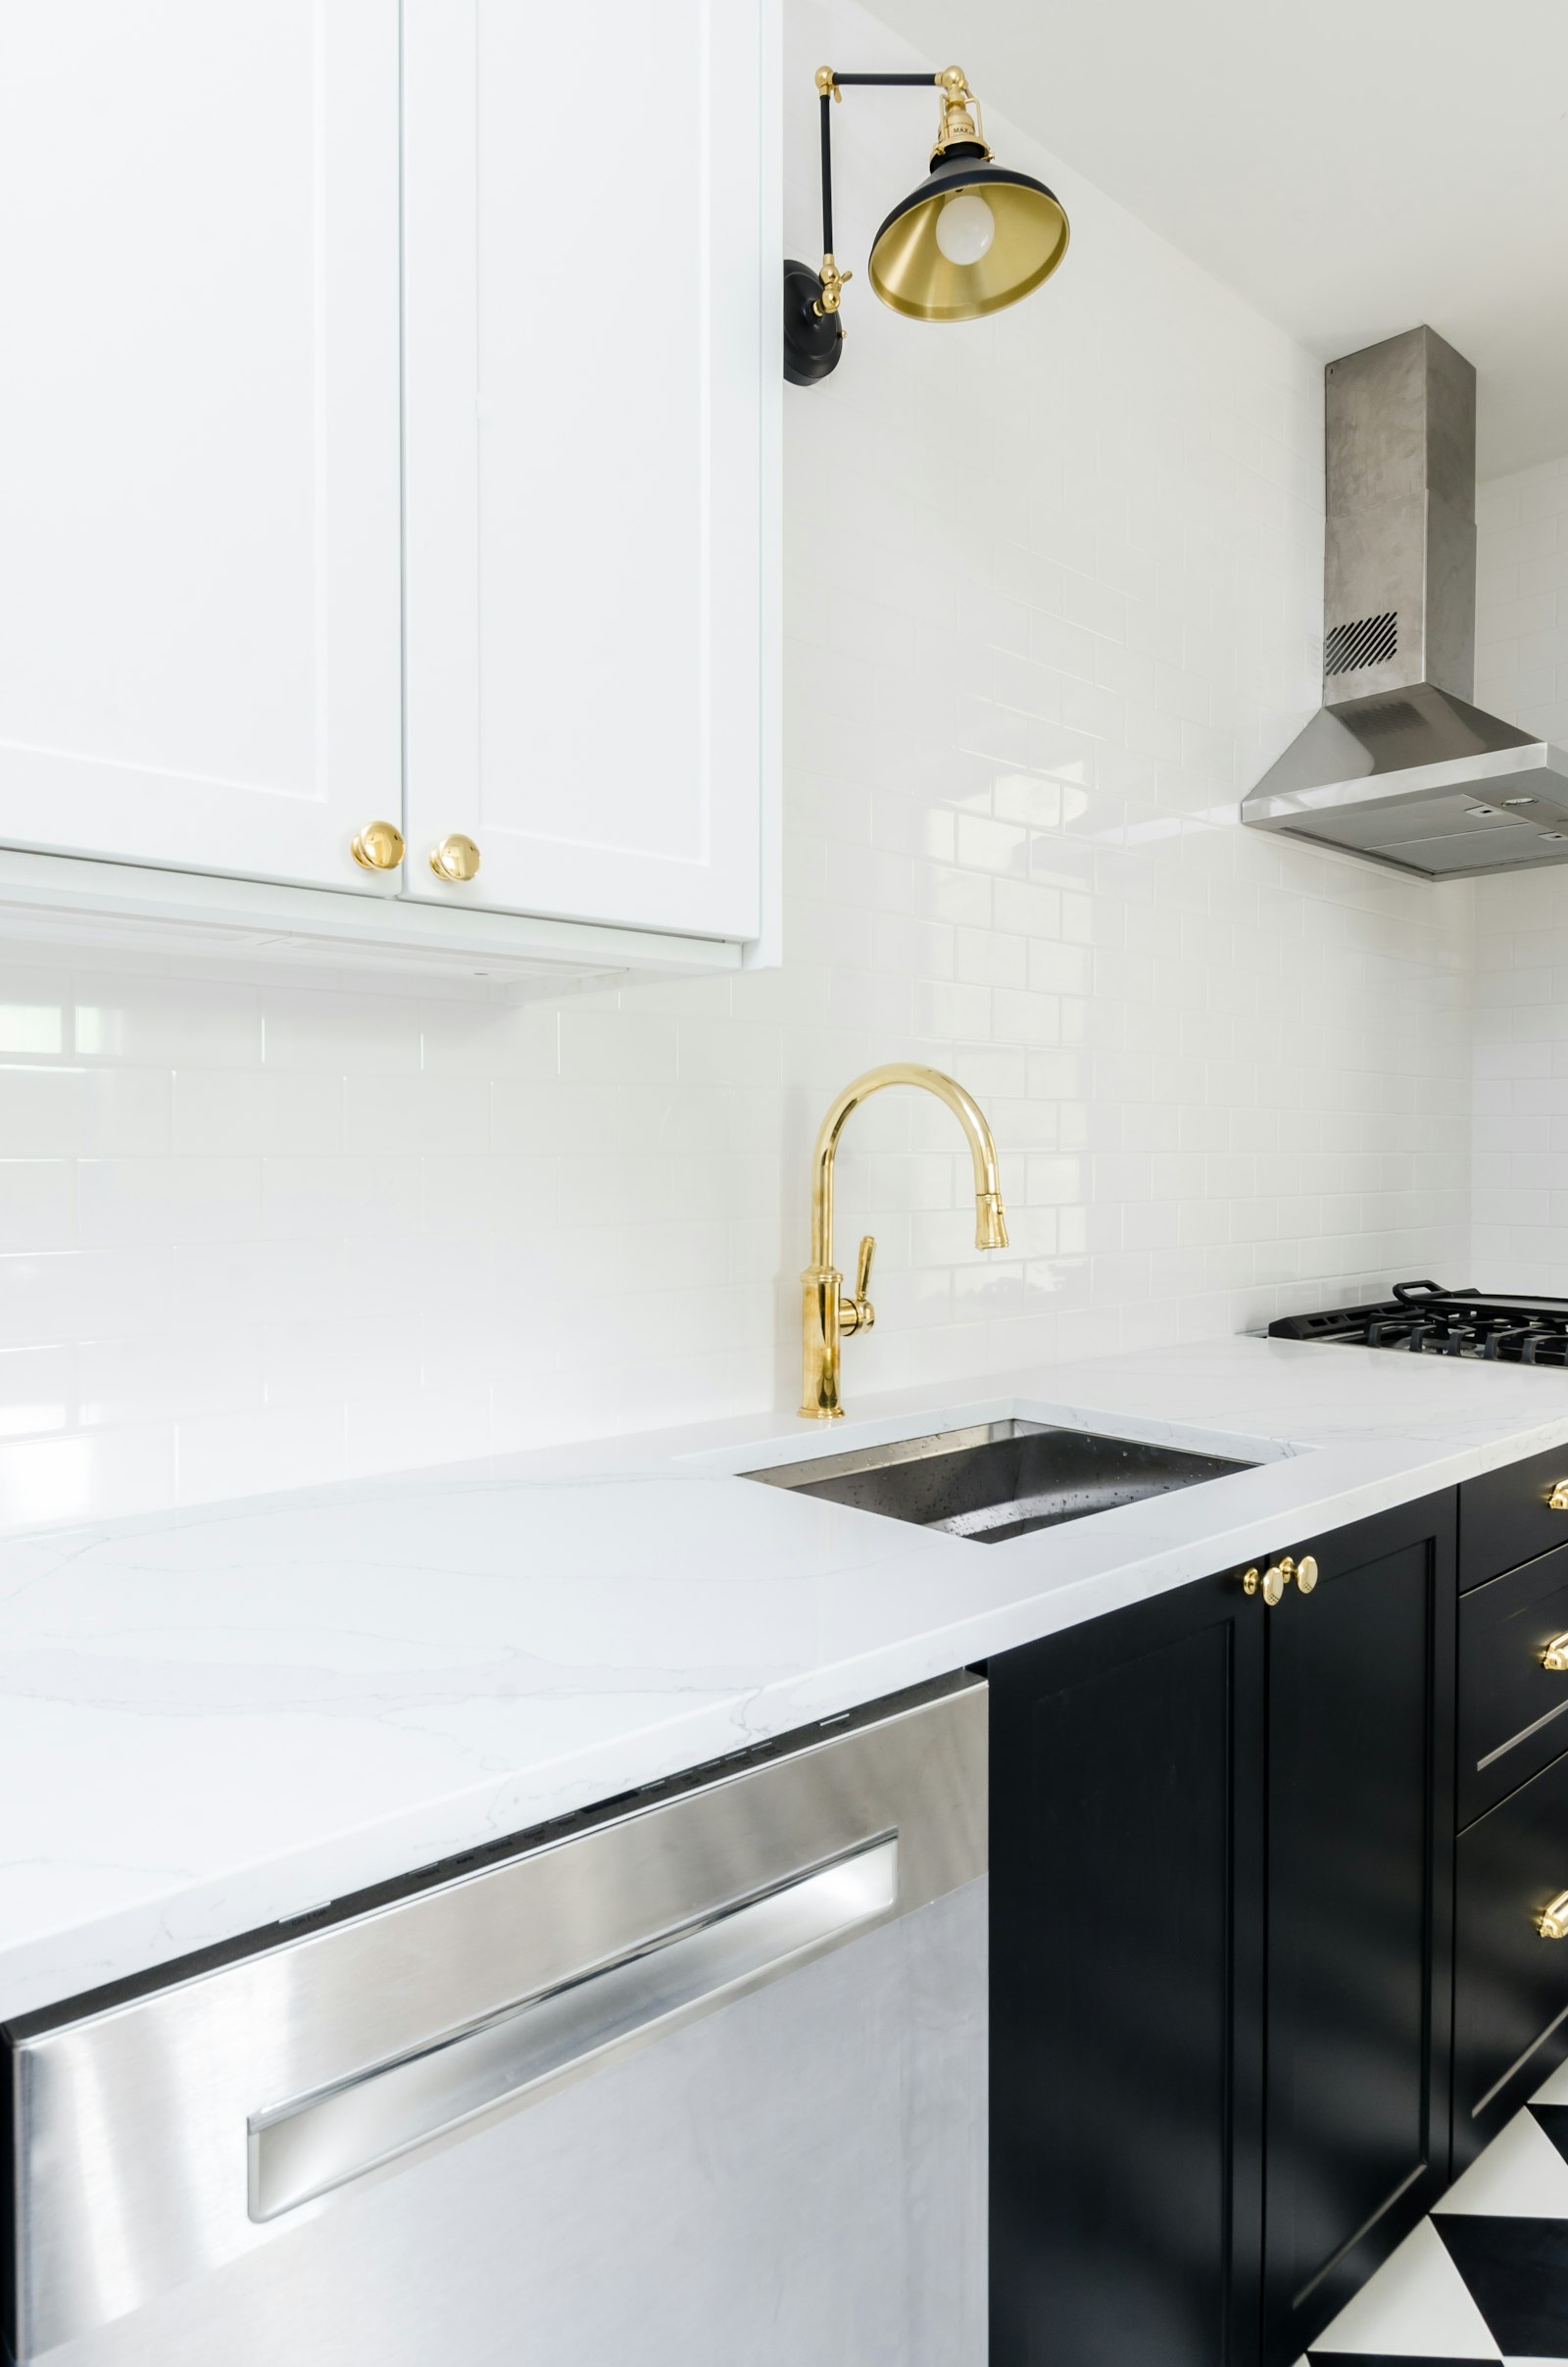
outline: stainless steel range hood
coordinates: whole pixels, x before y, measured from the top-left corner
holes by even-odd
[[[1474,706],[1475,554],[1475,370],[1450,345],[1425,325],[1329,365],[1326,373],[1327,533],[1325,563],[1324,706],[1242,803],[1245,823],[1347,850],[1427,878],[1467,876],[1568,860],[1568,755]]]

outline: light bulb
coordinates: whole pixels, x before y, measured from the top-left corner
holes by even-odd
[[[963,190],[949,197],[939,211],[935,226],[935,242],[948,261],[959,267],[976,265],[989,251],[995,238],[996,222],[991,207],[976,190]]]

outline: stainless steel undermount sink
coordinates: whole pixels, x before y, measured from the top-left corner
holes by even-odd
[[[747,1478],[988,1544],[1251,1468],[1243,1460],[1011,1417],[933,1435],[753,1471]]]

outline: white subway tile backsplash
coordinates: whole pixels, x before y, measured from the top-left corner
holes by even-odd
[[[0,1157],[24,1147],[28,1157],[76,1156],[92,1153],[157,1153],[171,1148],[172,1076],[166,1069],[91,1068],[62,1064],[45,1065],[15,1060],[0,1065]]]
[[[74,1236],[74,1174],[72,1162],[62,1159],[32,1159],[0,1158],[0,1252],[58,1248],[70,1243]]]
[[[262,1341],[254,1329],[225,1326],[220,1329],[181,1329],[151,1337],[140,1335],[83,1341],[74,1355],[78,1420],[88,1427],[126,1425],[156,1419],[175,1422],[188,1416],[260,1408],[263,1403]]]
[[[264,990],[259,1003],[267,1067],[323,1074],[416,1074],[420,1067],[421,1031],[418,1004],[389,992],[337,992],[277,986]]]
[[[146,1158],[85,1159],[75,1164],[78,1238],[84,1246],[135,1245],[162,1246],[175,1243],[253,1238],[258,1231],[262,1201],[262,1162],[259,1159],[191,1154]]]
[[[435,1147],[452,1156],[485,1153],[491,1142],[491,1089],[486,1077],[416,1075],[351,1075],[343,1080],[341,1147],[347,1153],[359,1156],[425,1152]],[[290,1084],[304,1086],[316,1080],[288,1079]],[[336,1148],[323,1142],[299,1148]]]
[[[150,1065],[253,1066],[261,1060],[262,1032],[258,995],[254,987],[204,980],[198,988],[180,978],[131,973],[78,974],[71,982],[68,1015],[73,1022],[72,1046],[78,1059]]]
[[[374,1257],[373,1244],[378,1234],[411,1232],[419,1228],[421,1202],[420,1160],[412,1154],[352,1157],[347,1155],[276,1156],[253,1162],[260,1205],[260,1231],[268,1242],[359,1237],[367,1243],[367,1256]],[[213,1237],[233,1236],[237,1229],[215,1210]]]
[[[301,1075],[255,1069],[207,1069],[180,1065],[172,1071],[172,1142],[174,1152],[196,1154],[218,1150],[238,1155],[271,1152],[335,1152],[343,1145],[345,1082],[338,1074]],[[352,1085],[380,1081],[354,1079]]]
[[[65,1431],[73,1423],[75,1398],[75,1364],[73,1351],[65,1343],[0,1352],[0,1438]]]

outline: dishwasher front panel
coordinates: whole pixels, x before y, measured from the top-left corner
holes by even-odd
[[[716,2367],[877,2362],[980,2367],[984,2356],[986,1690],[965,1678],[941,1683],[542,1841],[481,1870],[81,2013],[32,2016],[8,2033],[13,2119],[10,2343],[20,2367],[399,2367],[438,2356],[452,2367]]]

